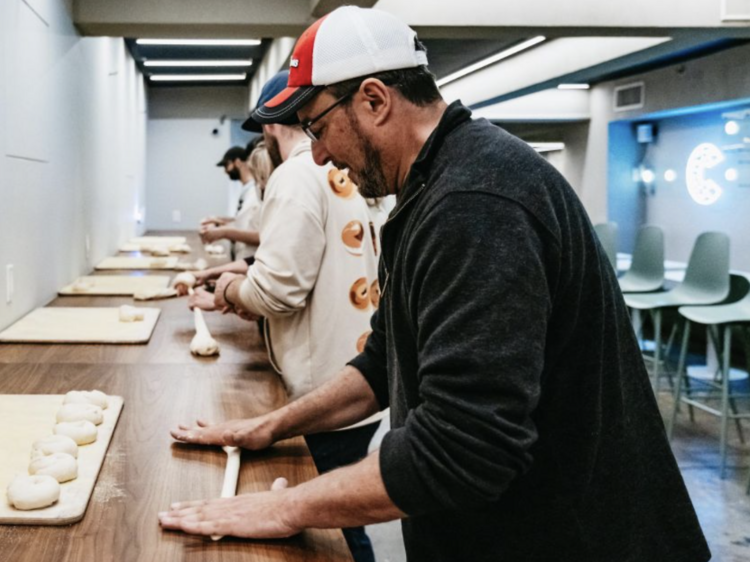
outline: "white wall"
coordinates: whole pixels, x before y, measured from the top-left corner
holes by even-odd
[[[593,221],[599,222],[607,219],[608,153],[608,129],[610,122],[626,119],[630,120],[675,109],[750,98],[750,47],[745,46],[735,48],[685,63],[614,81],[598,84],[591,91],[591,118],[583,165],[584,170],[580,195]],[[676,234],[667,239],[666,258],[683,261],[687,259],[692,242],[699,232],[715,225],[702,224],[693,220],[687,229],[678,226],[678,221],[686,222],[683,215],[667,208],[662,212],[652,208],[649,214],[652,218],[658,216],[660,224]],[[645,83],[645,105],[641,109],[623,112],[613,112],[613,94],[616,86],[640,81]],[[728,232],[733,235],[733,264],[743,263],[746,269],[750,266],[744,255],[750,255],[750,242],[745,244],[746,234],[739,232]],[[669,216],[673,217],[674,224],[665,221]]]
[[[230,181],[222,168],[215,165],[231,145],[231,119],[244,119],[247,115],[247,87],[179,87],[175,88],[150,88],[149,95],[148,147],[146,224],[149,229],[197,229],[201,218],[210,215],[227,216],[232,196],[239,184]],[[179,223],[174,220],[174,211],[179,211]]]
[[[60,287],[92,269],[95,263],[115,251],[118,244],[140,231],[134,220],[135,209],[144,201],[146,105],[143,81],[120,38],[80,38],[70,20],[71,0],[4,0],[0,4],[0,198],[0,329],[53,298]],[[6,265],[14,265],[15,293],[12,303],[6,303]],[[86,252],[86,237],[91,244]]]

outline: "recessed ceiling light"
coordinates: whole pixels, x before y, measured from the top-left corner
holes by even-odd
[[[144,60],[144,66],[151,67],[247,67],[252,65],[252,60]]]
[[[736,135],[740,130],[740,126],[735,120],[727,121],[724,128],[727,135]]]
[[[464,68],[436,81],[437,85],[441,87],[460,78],[512,56],[520,52],[530,48],[546,40],[545,36],[537,36],[512,47]]]
[[[148,78],[152,81],[238,81],[245,80],[247,76],[246,72],[241,74],[197,74],[175,75],[152,75]]]
[[[256,46],[261,44],[261,41],[257,39],[137,39],[136,43],[140,45],[161,45],[170,46],[174,45],[185,46]]]
[[[585,83],[572,83],[568,84],[559,84],[558,87],[559,90],[588,90],[590,87],[590,85]]]

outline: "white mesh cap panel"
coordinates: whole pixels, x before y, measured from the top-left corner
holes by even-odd
[[[363,9],[349,6],[337,9],[324,20],[317,32],[314,46],[312,82],[315,85],[326,85],[361,76],[383,71],[414,67],[427,64],[426,54],[422,51],[417,51],[415,47],[416,33],[404,23],[386,12],[370,9]]]

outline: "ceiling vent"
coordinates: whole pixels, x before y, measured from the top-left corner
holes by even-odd
[[[642,81],[621,86],[615,87],[614,92],[614,111],[626,111],[643,108],[645,101],[645,85]]]

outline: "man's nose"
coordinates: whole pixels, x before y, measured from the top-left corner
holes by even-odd
[[[326,150],[324,142],[320,141],[312,142],[312,153],[315,163],[320,166],[324,166],[331,161],[331,154]]]

